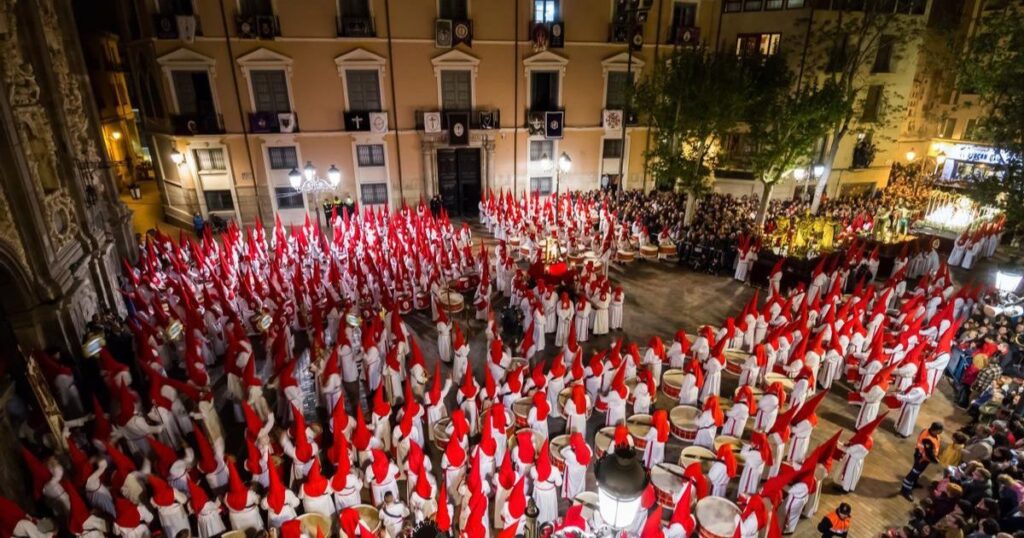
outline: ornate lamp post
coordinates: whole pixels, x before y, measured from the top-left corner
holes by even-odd
[[[332,191],[340,184],[341,178],[341,171],[333,164],[330,165],[326,177],[319,177],[316,167],[308,160],[301,173],[294,167],[288,174],[289,182],[293,189],[300,192],[313,194],[314,202],[319,206],[319,194]],[[316,210],[318,222],[320,222],[320,211]]]
[[[626,447],[617,447],[615,451],[604,456],[597,462],[595,473],[598,484],[599,512],[603,521],[615,530],[622,530],[632,524],[640,507],[642,494],[649,481],[649,475],[643,466],[637,453],[634,449]]]

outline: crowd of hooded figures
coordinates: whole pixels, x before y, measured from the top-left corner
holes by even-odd
[[[470,229],[430,215],[423,207],[333,215],[327,232],[307,222],[289,230],[278,221],[269,241],[262,226],[176,242],[161,234],[141,247],[138,264],[124,266],[124,290],[135,354],[118,358],[102,348],[95,362],[102,385],[85,390],[67,355],[34,352],[67,418],[61,440],[44,433],[42,424],[23,438],[25,463],[32,475],[36,518],[15,501],[3,498],[0,531],[19,537],[49,536],[58,527],[78,536],[216,536],[226,531],[275,530],[288,538],[316,533],[300,523],[299,514],[319,514],[347,536],[368,536],[378,531],[357,507],[370,505],[390,537],[428,519],[445,531],[467,537],[520,534],[530,498],[538,506],[538,521],[562,528],[594,529],[604,525],[599,512],[572,502],[594,484],[587,476],[599,455],[592,413],[611,431],[610,447],[635,446],[647,469],[665,468],[666,444],[684,445],[674,437],[670,409],[687,405],[698,410],[692,444],[715,451],[713,462],[681,464],[676,485],[665,492],[650,487],[630,528],[644,536],[691,536],[697,524],[693,506],[713,496],[738,505],[733,524],[739,537],[752,538],[761,530],[792,532],[802,517],[816,512],[822,483],[829,478],[847,491],[855,490],[885,406],[895,408],[895,432],[906,437],[949,359],[950,338],[983,289],[955,287],[944,265],[910,283],[900,268],[885,282],[847,282],[860,259],[841,260],[815,275],[810,285],[758,294],[720,327],[702,326],[693,337],[681,329],[667,342],[654,335],[643,346],[619,338],[601,349],[583,350],[589,336],[622,327],[623,292],[594,267],[582,267],[570,288],[576,300],[506,264],[507,246],[476,247]],[[837,450],[842,430],[812,450],[809,444],[818,406],[834,384],[853,386],[858,413],[854,430]],[[560,223],[576,219],[601,241],[615,236],[614,217],[584,222],[567,199],[558,212],[539,203],[520,207],[541,233],[558,235]],[[484,333],[476,350],[442,298],[447,285],[471,273],[479,280],[472,307]],[[522,307],[528,323],[516,350],[504,344],[492,310],[501,295]],[[437,331],[438,357],[431,365],[403,314],[424,297]],[[640,437],[626,426],[633,415],[649,415],[651,427]],[[564,419],[566,442],[552,449],[553,419]],[[737,376],[736,390],[723,394],[722,375]],[[714,443],[721,434],[743,440],[735,447]],[[678,376],[677,397],[666,396],[667,384]],[[521,420],[512,410],[520,400],[529,403]],[[229,431],[240,431],[238,447],[228,447]],[[213,372],[223,373],[224,384],[215,386]],[[741,358],[731,369],[726,352]]]

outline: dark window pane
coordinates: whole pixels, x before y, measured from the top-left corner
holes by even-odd
[[[868,122],[878,121],[881,104],[883,87],[882,85],[873,85],[868,88],[868,92],[865,98],[863,111],[861,121]]]
[[[368,0],[341,0],[341,15],[345,17],[369,17],[370,15]]]
[[[212,171],[222,171],[226,170],[226,164],[223,149],[217,148],[209,149],[197,149],[193,151],[194,158],[196,163],[197,170],[201,172]]]
[[[295,148],[290,145],[285,147],[268,147],[268,153],[271,169],[278,170],[290,170],[298,168],[297,156]]]
[[[622,157],[623,143],[622,139],[605,139],[603,142],[602,155],[604,159],[617,159]]]
[[[530,142],[530,161],[539,161],[546,155],[549,159],[553,159],[553,141],[549,140],[534,140]]]
[[[381,106],[378,70],[363,70],[351,69],[346,71],[347,92],[350,111],[381,111]]]
[[[289,100],[287,88],[286,75],[283,70],[251,70],[250,75],[254,97],[256,111],[273,113],[290,112],[292,108]]]
[[[531,110],[542,111],[553,110],[557,110],[558,106],[559,88],[558,89],[559,79],[558,81],[559,73],[555,71],[533,71],[531,74]]]
[[[374,144],[370,145],[357,145],[357,162],[360,167],[377,167],[384,166],[384,146],[380,144]]]
[[[368,183],[360,185],[361,201],[362,204],[367,205],[386,204],[388,200],[387,187],[387,183]]]
[[[552,191],[552,177],[532,177],[530,180],[530,192],[537,192],[541,195],[549,195]]]
[[[468,11],[467,0],[439,0],[440,11],[439,15],[441,19],[468,19]]]
[[[441,75],[442,105],[442,109],[447,110],[470,110],[472,107],[472,96],[471,79],[472,73],[468,70],[442,70]]]
[[[633,74],[622,71],[609,71],[607,79],[606,100],[605,109],[624,109],[626,104],[627,96],[627,90],[634,79]]]
[[[234,204],[230,190],[207,190],[203,192],[208,211],[234,211]]]
[[[299,209],[304,207],[302,193],[290,187],[276,187],[274,190],[278,209]]]

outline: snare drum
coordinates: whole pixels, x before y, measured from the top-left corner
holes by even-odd
[[[429,295],[425,292],[417,292],[414,297],[413,302],[414,309],[420,311],[426,310],[430,309],[430,300]]]
[[[521,237],[517,236],[508,239],[507,243],[510,250],[518,250],[521,243]]]
[[[450,290],[444,290],[440,295],[438,299],[439,307],[452,314],[454,314],[462,312],[464,308],[464,298],[460,293]]]
[[[750,355],[742,350],[738,349],[727,349],[723,352],[726,359],[725,371],[732,374],[739,375],[742,369],[742,365]]]
[[[370,505],[364,505],[356,505],[355,508],[359,513],[361,522],[376,536],[381,536],[381,520],[379,516],[379,512],[377,508]],[[330,534],[325,534],[326,536]]]
[[[636,447],[641,450],[645,449],[647,444],[646,437],[652,426],[652,416],[648,414],[635,414],[626,419],[626,424],[628,429],[634,440]]]
[[[582,253],[573,253],[568,255],[568,260],[570,264],[575,265],[580,265],[584,262],[584,257]]]
[[[650,471],[651,482],[656,494],[657,500],[661,506],[670,510],[675,508],[674,496],[678,493],[683,486],[683,477],[684,469],[676,465],[669,463],[661,463],[652,467]]]
[[[296,517],[300,522],[303,532],[310,536],[316,536],[319,530],[325,536],[331,535],[331,521],[319,513],[307,513]],[[362,513],[360,513],[361,517],[362,520]]]
[[[715,438],[714,443],[716,454],[720,447],[724,445],[728,445],[730,446],[735,457],[738,465],[742,467],[744,460],[741,455],[743,445],[742,440],[733,436],[724,435],[720,435]]]
[[[627,403],[631,408],[635,403],[635,388],[638,382],[638,378],[634,376],[629,378],[624,381],[628,389],[628,394]]]
[[[439,451],[443,453],[447,445],[450,438],[450,435],[447,429],[451,422],[450,417],[443,417],[430,426],[433,432],[433,438],[435,446]]]
[[[681,452],[679,458],[679,465],[684,468],[695,462],[700,463],[703,474],[707,475],[711,466],[717,459],[716,453],[707,448],[699,446],[687,446]]]
[[[703,410],[693,406],[679,405],[671,410],[669,415],[670,429],[671,434],[682,441],[691,442],[695,439],[697,431],[697,420]]]
[[[550,442],[549,447],[551,460],[555,467],[564,473],[565,469],[565,460],[561,453],[562,449],[568,445],[570,436],[568,434],[564,434],[554,437]]]
[[[512,407],[515,423],[518,428],[529,428],[528,416],[530,410],[533,405],[532,398],[524,397],[514,401]]]
[[[678,401],[681,390],[684,373],[682,369],[668,369],[663,373],[662,386],[662,392],[674,402]]]
[[[607,453],[613,442],[616,428],[611,426],[600,429],[595,436],[595,454],[599,459],[606,453]]]
[[[413,309],[413,299],[410,293],[401,293],[397,295],[397,300],[400,313],[404,315],[411,313]]]
[[[658,252],[663,256],[675,256],[677,253],[677,249],[676,245],[671,243],[661,244],[658,248]]]
[[[571,386],[562,390],[559,394],[558,399],[559,409],[562,415],[565,416],[565,406],[571,396],[572,390]],[[585,395],[587,406],[586,417],[589,419],[593,411],[589,395]]]
[[[617,252],[616,259],[621,263],[632,263],[635,259],[635,252],[630,250],[619,249]]]
[[[576,496],[573,500],[573,505],[582,505],[581,516],[585,521],[590,521],[593,519],[594,513],[599,510],[599,498],[597,492],[583,491]]]
[[[539,452],[547,438],[538,432],[533,430],[524,430],[531,433],[535,450],[535,453]],[[514,449],[518,441],[518,436],[513,435],[509,440],[507,447],[510,452]]]
[[[659,250],[657,246],[649,245],[641,246],[639,250],[641,258],[647,260],[655,260],[658,258]]]
[[[708,496],[698,501],[696,505],[695,514],[699,530],[698,536],[702,538],[732,538],[735,534],[740,521],[741,510],[733,502],[721,497]]]

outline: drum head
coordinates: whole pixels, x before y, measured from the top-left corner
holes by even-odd
[[[669,369],[664,372],[663,377],[663,384],[677,388],[681,388],[684,375],[683,369]]]
[[[739,522],[740,510],[734,503],[721,497],[713,497],[709,496],[697,502],[695,513],[697,521],[702,530],[716,537],[732,537]]]

